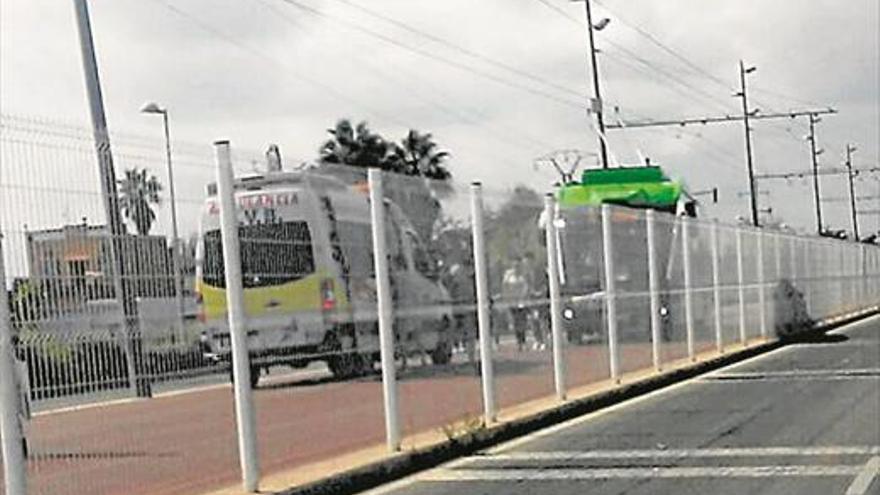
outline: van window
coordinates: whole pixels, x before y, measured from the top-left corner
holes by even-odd
[[[310,231],[306,222],[299,221],[239,227],[243,283],[244,288],[252,288],[279,285],[297,280],[314,273],[315,265]],[[221,288],[225,288],[225,278],[221,236],[219,229],[205,233],[204,246],[205,251],[203,277],[207,285]]]

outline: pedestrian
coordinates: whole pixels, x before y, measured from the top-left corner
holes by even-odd
[[[521,258],[516,260],[510,268],[505,271],[502,281],[502,293],[505,301],[509,306],[510,323],[517,342],[517,350],[522,351],[525,347],[527,326],[528,328],[528,302],[530,291],[529,277],[527,271],[526,258]]]

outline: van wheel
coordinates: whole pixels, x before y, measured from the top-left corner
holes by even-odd
[[[252,389],[256,389],[260,378],[260,374],[261,370],[259,367],[252,366],[250,369],[250,385]]]
[[[364,368],[363,361],[360,355],[355,353],[341,353],[330,357],[327,361],[327,365],[334,377],[342,379],[359,375]]]
[[[256,366],[252,366],[250,369],[250,385],[252,389],[256,389],[260,376],[260,368]],[[234,371],[230,365],[229,373],[230,379],[230,383],[235,384]]]

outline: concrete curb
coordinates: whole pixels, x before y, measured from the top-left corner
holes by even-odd
[[[816,322],[810,330],[794,338],[766,342],[677,369],[652,376],[580,399],[571,400],[555,407],[524,418],[484,428],[466,440],[450,440],[428,448],[399,453],[387,459],[356,469],[343,472],[313,483],[280,491],[276,495],[352,495],[439,465],[452,460],[616,404],[630,399],[791,344],[810,340],[821,336],[827,331],[880,313],[880,306],[870,309]]]

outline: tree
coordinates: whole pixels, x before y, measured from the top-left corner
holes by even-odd
[[[355,128],[348,119],[340,119],[329,132],[333,137],[324,143],[320,149],[320,162],[326,164],[339,164],[365,168],[374,167],[393,172],[400,172],[400,166],[395,157],[394,144],[387,141],[380,135],[371,131],[366,122],[360,122]]]
[[[420,176],[436,180],[448,180],[452,175],[444,165],[450,154],[445,151],[438,151],[437,146],[430,133],[421,133],[414,129],[410,129],[406,137],[402,139],[400,145],[396,147],[395,154],[402,164],[404,175]]]
[[[148,175],[146,169],[133,168],[125,171],[125,178],[118,181],[120,187],[119,191],[120,207],[124,216],[133,223],[139,235],[148,234],[156,218],[152,206],[160,203],[160,193],[162,187],[155,175]]]
[[[321,146],[319,163],[324,164],[338,164],[364,168],[374,167],[401,177],[386,176],[385,195],[407,212],[415,230],[423,240],[429,241],[434,237],[436,224],[441,215],[442,207],[439,199],[447,192],[448,186],[444,183],[452,177],[445,165],[450,153],[439,150],[430,133],[422,133],[412,128],[399,144],[383,138],[380,134],[372,132],[366,122],[360,122],[355,126],[347,119],[341,119],[328,132],[333,136]]]

